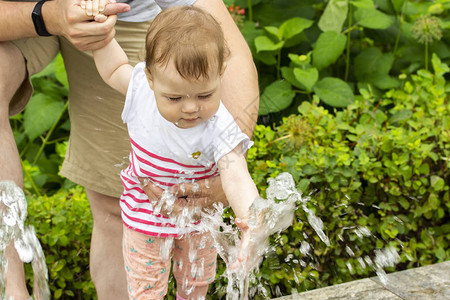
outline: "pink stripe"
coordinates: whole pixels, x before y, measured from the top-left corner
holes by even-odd
[[[136,231],[150,236],[159,237],[163,237],[161,238],[168,237],[173,237],[175,238],[179,236],[178,234],[174,234],[160,233],[147,231],[143,230],[130,226],[123,221],[124,225],[131,230]]]
[[[158,166],[143,158],[139,156],[134,152],[137,158],[137,160],[143,163],[147,166],[149,166],[161,171],[163,171],[168,173],[179,174],[183,174],[178,170],[170,169]],[[213,165],[208,169],[201,171],[194,172],[194,174],[204,174],[210,172],[215,166],[215,164],[211,164]],[[204,168],[206,167],[202,166],[200,166]]]
[[[135,182],[129,178],[128,178],[124,176],[119,176],[123,179],[122,182],[124,184],[126,182],[133,185],[137,185],[137,182]]]
[[[155,183],[157,183],[161,185],[170,187],[176,184],[173,183],[163,182],[150,177],[148,178]]]
[[[157,159],[163,161],[176,164],[187,168],[204,168],[204,166],[198,165],[186,165],[178,162],[171,159],[162,157],[152,153],[146,150],[135,142],[132,138],[130,138],[131,142],[132,146],[133,145],[142,152],[148,155],[149,156]]]
[[[189,182],[193,180],[195,181],[203,179],[205,179],[216,176],[218,174],[218,170],[216,170],[213,174],[199,177],[195,178],[185,178],[179,177],[165,176],[161,178],[169,178],[182,179],[186,181],[187,182]],[[156,179],[152,177],[149,177],[149,179],[154,182],[164,186],[168,186],[169,187],[175,185],[175,183],[173,183],[157,180]],[[148,173],[145,171],[141,171],[146,174]],[[151,176],[152,173],[148,172],[149,174],[149,176]]]
[[[129,193],[124,193],[120,196],[123,197],[127,197],[131,198],[134,202],[139,203],[150,203],[149,199],[148,198],[144,199],[140,199],[133,195]]]
[[[124,203],[128,208],[129,209],[134,212],[140,212],[144,213],[160,218],[169,219],[168,217],[160,214],[153,214],[155,213],[151,210],[143,208],[137,208],[132,206],[125,198],[126,197],[128,197],[134,200],[135,202],[139,203],[143,203],[147,202],[150,203],[149,201],[145,201],[138,199],[137,199],[132,195],[127,194],[121,196],[120,201]]]
[[[158,227],[168,227],[175,228],[175,225],[170,223],[164,223],[158,222],[158,223],[146,220],[140,219],[141,218],[132,217],[127,214],[122,210],[122,213],[129,219],[136,222],[141,224],[150,225]],[[137,212],[148,212],[153,215],[151,211],[146,209],[140,209],[130,208],[130,206],[122,199],[121,198],[121,202],[125,203],[132,211]]]
[[[135,166],[135,161],[134,163],[135,158],[134,160],[135,152],[134,153],[133,149],[131,149],[131,153],[132,161],[131,163],[134,174],[138,175],[137,174]]]
[[[130,180],[121,175],[120,178],[125,191],[128,191],[135,190],[140,193],[143,194],[145,194],[145,191],[139,187],[135,186],[131,188],[126,185],[125,181],[129,182],[127,183],[132,183],[127,180]]]
[[[124,185],[124,190],[126,191],[130,191],[134,190],[141,194],[145,194],[145,193],[141,188],[137,187],[130,188]]]

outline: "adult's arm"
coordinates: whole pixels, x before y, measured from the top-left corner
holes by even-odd
[[[222,100],[227,108],[235,119],[242,131],[250,137],[252,136],[257,121],[259,105],[259,93],[257,71],[252,58],[251,52],[245,40],[225,6],[222,0],[197,0],[193,5],[202,8],[212,14],[221,25],[226,41],[231,53],[227,62],[227,66],[222,81]]]
[[[71,43],[81,50],[91,50],[101,48],[111,41],[115,34],[114,25],[117,18],[116,14],[129,11],[129,5],[122,3],[116,3],[107,5],[104,14],[109,16],[104,23],[92,22],[93,17],[87,16],[84,10],[79,6],[80,0],[55,0],[45,2],[42,7],[42,15],[47,31],[52,34],[66,37]],[[37,36],[31,17],[35,2],[13,2],[0,0],[0,41],[5,41]]]

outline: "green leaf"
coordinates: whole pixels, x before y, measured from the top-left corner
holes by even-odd
[[[316,68],[312,68],[305,70],[304,70],[300,68],[294,68],[293,73],[295,77],[295,79],[303,85],[304,85],[307,90],[310,91],[317,81],[319,77],[319,73],[317,69]]]
[[[318,23],[319,28],[324,32],[333,31],[337,33],[341,33],[344,23],[347,17],[348,11],[348,0],[330,0],[325,9]]]
[[[262,52],[254,54],[254,58],[255,58],[261,61],[265,64],[270,65],[275,65],[277,62],[276,58],[274,54],[270,52]]]
[[[440,177],[435,175],[432,175],[430,179],[430,183],[432,188],[436,191],[442,191],[444,188],[445,184],[444,180]]]
[[[436,256],[438,259],[443,261],[446,257],[446,253],[444,249],[441,247],[439,247],[436,251]]]
[[[294,17],[300,17],[308,19],[313,19],[315,15],[314,2],[310,0],[295,1],[289,0],[274,0],[268,1],[264,0],[262,4],[253,7],[253,15],[256,16],[261,26],[274,25],[279,26],[284,21]],[[249,0],[243,0],[247,2]],[[252,6],[254,1],[252,0]]]
[[[355,58],[354,67],[355,68],[354,72],[357,79],[361,82],[367,82],[371,83],[378,78],[379,78],[379,74],[388,74],[393,64],[394,58],[392,53],[383,54],[379,48],[371,47],[373,48],[368,48],[363,51]]]
[[[396,123],[407,120],[407,119],[411,118],[412,114],[413,114],[411,110],[404,109],[404,110],[399,111],[394,114],[390,119],[390,123]]]
[[[311,20],[298,17],[294,18],[293,18],[286,21],[280,26],[279,31],[279,36],[280,36],[282,40],[286,40],[290,39],[299,34],[303,32],[304,29],[311,27],[314,22]]]
[[[35,95],[31,98],[30,102],[27,106],[24,115],[24,122],[23,124],[25,133],[26,133],[30,140],[34,140],[37,137],[41,135],[45,132],[50,129],[54,122],[56,122],[59,116],[62,112],[64,108],[64,103],[61,101],[52,99],[46,95],[40,93]]]
[[[403,208],[407,210],[408,208],[409,210],[410,205],[407,199],[403,198],[405,197],[400,197],[400,199],[398,201]]]
[[[371,83],[373,83],[377,88],[382,89],[390,89],[394,88],[399,87],[400,83],[398,79],[388,75],[388,74],[375,73],[370,79],[371,79]]]
[[[441,76],[450,71],[450,70],[447,64],[441,62],[440,58],[434,53],[433,52],[432,59],[432,63],[434,71],[437,76]]]
[[[371,9],[369,8],[374,8],[374,4],[372,0],[353,0],[349,2],[354,6],[358,8],[366,8]]]
[[[295,96],[295,92],[291,89],[291,85],[287,81],[283,80],[278,80],[266,87],[261,97],[261,101],[259,111],[259,115],[264,115],[269,113],[276,112],[280,111],[288,107],[292,102]]]
[[[240,28],[241,32],[252,51],[255,50],[254,43],[255,37],[263,35],[263,30],[256,27],[256,23],[248,21],[244,21],[243,25]]]
[[[265,26],[264,29],[272,36],[277,40],[280,41],[280,36],[279,29],[277,27],[273,26]]]
[[[289,52],[288,56],[292,63],[293,64],[296,66],[300,66],[300,67],[304,65],[305,62],[300,61],[300,56],[296,54],[290,53]]]
[[[306,192],[310,184],[310,181],[307,179],[305,178],[301,180],[300,181],[297,186],[297,188],[301,190],[302,192]]]
[[[55,60],[54,67],[56,79],[66,88],[69,89],[69,85],[67,75],[65,68],[64,62],[62,57],[60,53],[59,53],[56,58]]]
[[[282,67],[281,70],[282,77],[287,80],[290,84],[300,89],[306,89],[304,85],[299,82],[296,78],[294,74],[294,68],[290,67]]]
[[[355,19],[357,20],[358,24],[364,27],[372,29],[387,29],[392,25],[393,21],[389,16],[374,8],[369,9],[367,8],[358,8],[355,13]]]
[[[328,31],[321,34],[320,35],[316,43],[312,53],[313,59],[313,65],[320,70],[324,69],[335,62],[343,52],[347,41],[347,37],[334,31]]]
[[[437,194],[431,192],[428,198],[428,204],[430,208],[430,209],[435,210],[439,208],[440,204],[439,198],[438,198]]]
[[[350,87],[342,80],[338,78],[326,77],[319,81],[314,87],[314,91],[320,99],[320,100],[329,105],[335,107],[345,107],[350,104],[354,102],[355,97]]]
[[[282,48],[284,44],[284,42],[281,42],[275,43],[270,39],[266,36],[259,36],[255,38],[255,45],[257,52],[266,51],[276,51]]]
[[[42,77],[46,77],[51,75],[54,74],[54,60],[48,64],[43,70],[38,73],[31,76],[31,79],[36,78]]]
[[[392,5],[397,14],[399,14],[401,11],[405,1],[407,0],[391,0]]]

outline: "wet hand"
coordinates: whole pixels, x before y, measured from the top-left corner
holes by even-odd
[[[149,199],[150,202],[157,201],[162,198],[162,195],[164,191],[163,189],[159,187],[148,179],[149,178],[144,177],[140,177],[137,179],[139,179],[141,186],[144,191]]]
[[[241,232],[241,238],[239,246],[238,256],[236,261],[231,264],[231,269],[235,271],[242,270],[248,273],[258,266],[262,259],[261,249],[264,249],[268,239],[261,240],[262,235],[259,227],[253,228],[248,225],[248,219],[242,219],[236,218],[235,222],[237,226]]]
[[[174,202],[172,207],[167,207],[163,205],[161,208],[161,214],[168,217],[178,215],[182,213],[185,208],[188,208],[193,211],[193,217],[195,220],[199,219],[200,215],[199,211],[208,203],[208,199],[203,197],[204,198],[194,198],[176,194],[171,191],[177,197]],[[159,201],[162,197],[164,190],[156,185],[147,178],[143,177],[138,177],[142,188],[151,202]]]
[[[200,180],[193,183],[184,183],[175,185],[170,188],[170,191],[178,197],[188,197],[191,199],[195,199],[202,209],[212,207],[214,203],[223,203],[225,207],[229,205],[222,187],[220,176],[215,176],[210,178]]]

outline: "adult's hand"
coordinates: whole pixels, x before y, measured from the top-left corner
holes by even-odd
[[[101,48],[111,41],[115,34],[114,26],[117,19],[117,14],[129,11],[130,7],[124,3],[111,3],[106,6],[103,14],[109,17],[102,23],[91,21],[95,18],[87,15],[85,10],[80,7],[81,0],[56,0],[46,2],[42,8],[42,12],[45,24],[47,29],[51,34],[64,36],[76,47],[82,51],[93,50]]]

